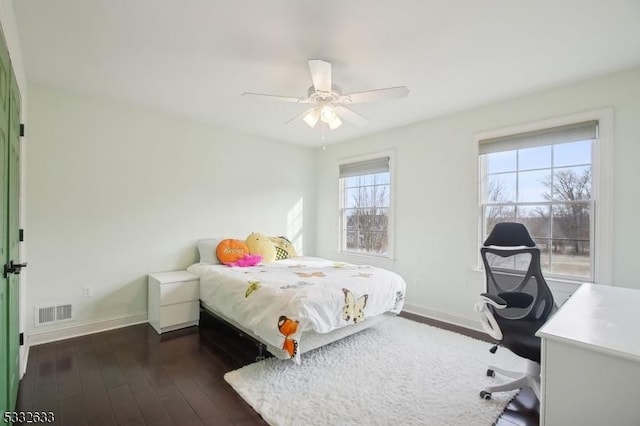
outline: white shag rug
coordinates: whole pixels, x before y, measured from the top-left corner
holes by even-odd
[[[226,374],[223,378],[271,425],[285,426],[302,425],[477,425],[488,426],[494,423],[517,391],[497,393],[488,401],[480,398],[479,393],[485,386],[507,380],[498,376],[494,379],[485,375],[490,364],[510,369],[522,369],[525,363],[506,349],[500,348],[494,355],[489,352],[490,344],[465,336],[402,318],[396,317],[354,335],[302,355],[302,365],[273,358],[251,364]]]

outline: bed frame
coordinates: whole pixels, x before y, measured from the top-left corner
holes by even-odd
[[[222,324],[226,327],[245,340],[255,344],[256,350],[255,361],[259,361],[271,356],[273,355],[267,351],[267,345],[258,339],[254,334],[249,332],[237,325],[235,325],[227,319],[226,319],[221,315],[213,312],[213,310],[206,305],[200,300],[200,306],[201,316],[205,315]],[[201,317],[201,326],[203,322]]]
[[[367,318],[359,323],[340,328],[327,333],[322,334],[314,332],[303,332],[300,339],[299,352],[302,354],[351,335],[391,318],[397,315],[394,313],[386,313],[377,317]],[[255,361],[262,360],[281,350],[263,341],[252,332],[236,322],[217,311],[213,308],[200,300],[201,311],[226,325],[240,336],[247,340],[251,341],[256,347]]]

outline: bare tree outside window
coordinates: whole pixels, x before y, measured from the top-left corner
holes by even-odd
[[[580,170],[559,170],[554,173],[552,182],[546,180],[542,183],[547,190],[544,196],[552,202],[552,231],[551,248],[555,261],[552,266],[552,272],[580,275],[585,275],[590,267],[591,241],[591,219],[592,197],[591,193],[592,181],[591,167]]]
[[[344,205],[342,218],[343,228],[343,250],[349,252],[384,255],[388,253],[389,245],[388,225],[389,221],[389,205],[390,197],[389,172],[384,172],[343,179],[344,193],[343,203]]]
[[[558,159],[554,159],[552,151],[548,150],[549,158],[545,159],[541,156],[523,159],[524,155],[531,154],[531,150],[513,150],[514,154],[510,158],[514,161],[505,167],[503,162],[501,170],[486,175],[483,197],[483,226],[485,238],[497,223],[508,221],[523,223],[540,249],[543,272],[566,276],[588,278],[591,274],[591,251],[592,171],[590,161],[590,146],[588,141],[582,145],[576,144],[574,148],[576,152],[575,157],[557,155]],[[547,164],[538,168],[520,170],[520,164]],[[507,268],[518,268],[514,265],[498,265]],[[566,154],[568,145],[562,146]],[[533,174],[541,177],[530,179]],[[485,154],[489,159],[492,154]],[[503,154],[501,158],[508,158]]]
[[[567,203],[553,203],[553,213],[554,235],[553,252],[575,255],[588,255],[589,245],[591,186],[591,168],[586,168],[580,172],[569,170],[559,170],[554,173],[553,180],[545,179],[542,183],[547,190],[544,195],[548,201],[564,201]]]
[[[485,234],[489,233],[497,223],[515,220],[515,207],[512,205],[506,205],[509,201],[505,194],[506,191],[502,180],[490,180],[487,186],[487,200],[489,204],[487,207],[485,215]]]

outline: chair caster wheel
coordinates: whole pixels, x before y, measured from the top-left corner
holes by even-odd
[[[486,372],[486,375],[489,377],[495,377],[495,373],[494,370],[490,369],[489,368]]]
[[[491,393],[486,391],[481,391],[480,393],[480,397],[485,400],[490,400],[491,398]]]

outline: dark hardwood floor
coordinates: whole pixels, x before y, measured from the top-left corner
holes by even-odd
[[[255,345],[207,316],[203,316],[200,326],[158,336],[148,323],[42,345],[31,347],[25,377],[21,380],[16,411],[43,411],[55,413],[55,424],[63,426],[84,425],[247,425],[266,425],[261,417],[233,391],[223,378],[223,374],[254,361]],[[538,403],[532,392],[522,391],[509,405],[497,423],[498,426],[526,426],[538,424]],[[467,330],[407,314],[408,318],[468,334]]]

